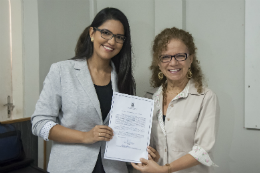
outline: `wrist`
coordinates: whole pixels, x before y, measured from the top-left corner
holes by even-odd
[[[82,132],[81,136],[82,138],[82,143],[85,144],[89,144],[93,143],[91,140],[89,133],[90,132]]]
[[[164,173],[171,173],[171,168],[170,164],[166,163],[168,164],[166,164],[162,167],[166,167],[164,169]]]
[[[160,173],[168,173],[168,166],[164,165],[165,166],[161,166],[161,170],[162,172]]]

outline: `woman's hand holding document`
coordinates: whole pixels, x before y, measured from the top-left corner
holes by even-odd
[[[113,128],[114,135],[112,139],[106,143],[105,153],[104,158],[106,159],[117,160],[121,161],[128,162],[140,163],[140,158],[148,159],[148,155],[147,148],[150,143],[150,136],[152,123],[152,119],[154,106],[154,102],[153,100],[135,96],[114,92],[111,106],[110,115],[109,127]]]

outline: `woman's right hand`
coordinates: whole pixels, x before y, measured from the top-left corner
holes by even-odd
[[[93,128],[88,132],[87,131],[87,136],[85,137],[85,141],[84,143],[92,144],[97,142],[100,141],[109,141],[111,140],[113,136],[113,132],[112,128],[109,127],[105,125],[97,125]]]

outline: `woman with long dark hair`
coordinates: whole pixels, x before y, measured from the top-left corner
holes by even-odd
[[[98,173],[122,173],[127,172],[126,164],[122,162],[103,159],[105,146],[105,142],[111,140],[113,136],[113,130],[107,126],[109,121],[109,114],[113,92],[114,91],[131,95],[135,95],[135,82],[132,73],[131,40],[129,23],[126,17],[120,10],[113,8],[105,8],[98,13],[89,27],[86,28],[80,36],[75,51],[75,57],[71,59],[53,64],[44,82],[44,86],[32,117],[32,133],[47,140],[53,140],[53,142],[48,169],[49,172],[62,173],[80,173],[84,172],[89,173],[93,172]]]

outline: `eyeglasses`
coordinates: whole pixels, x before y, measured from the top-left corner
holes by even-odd
[[[187,58],[189,54],[185,53],[178,53],[180,54],[172,55],[163,55],[159,56],[159,60],[164,63],[170,62],[172,59],[173,56],[175,60],[178,61],[185,61]]]
[[[101,35],[101,37],[107,40],[109,40],[113,38],[114,37],[115,37],[115,41],[118,43],[119,43],[123,44],[126,38],[125,36],[117,34],[113,34],[111,31],[104,29],[99,29],[95,27],[94,26],[94,30],[100,31]]]

